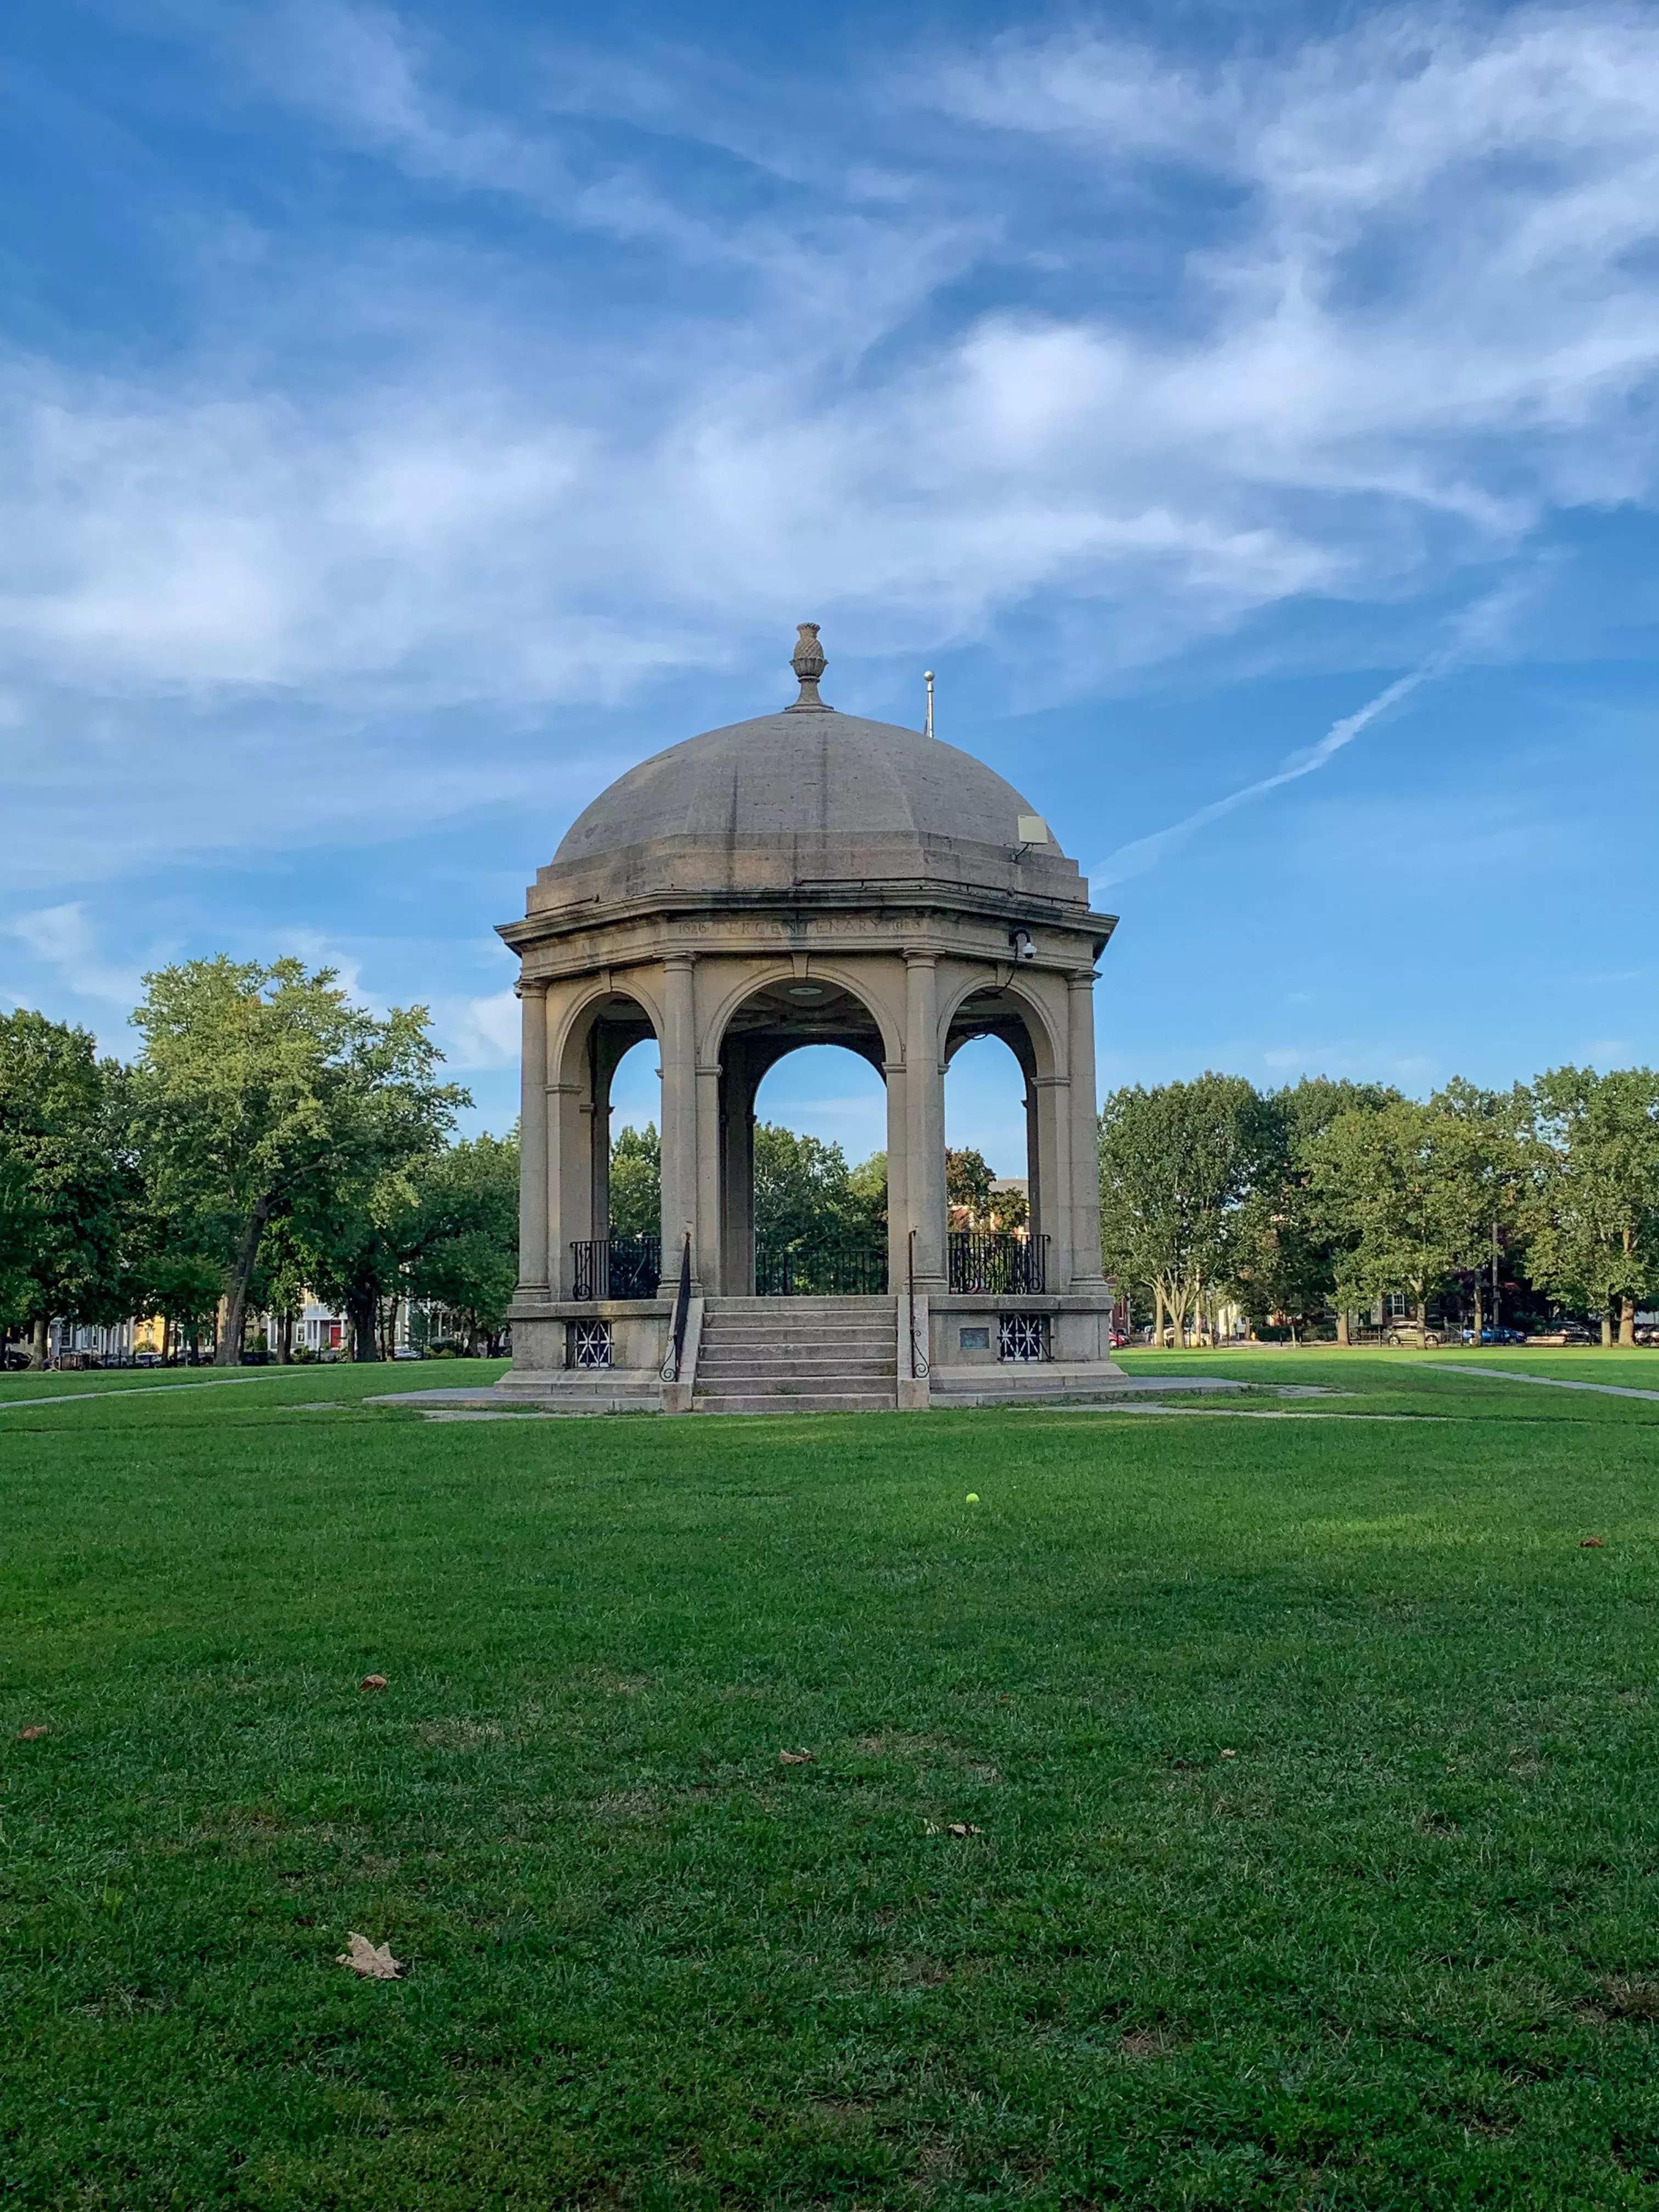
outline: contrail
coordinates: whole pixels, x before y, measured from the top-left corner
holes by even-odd
[[[1318,770],[1380,715],[1431,678],[1444,672],[1446,657],[1437,657],[1396,680],[1353,713],[1336,721],[1315,745],[1291,756],[1277,771],[1202,807],[1170,827],[1119,847],[1090,874],[1091,884],[1102,888],[1146,872],[1171,848],[1200,829],[1244,804]]]

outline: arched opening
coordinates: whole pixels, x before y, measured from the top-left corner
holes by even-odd
[[[646,1007],[625,993],[611,992],[585,1005],[565,1033],[550,1102],[557,1111],[560,1211],[568,1230],[559,1260],[562,1294],[579,1299],[654,1298],[662,1271],[659,1176],[645,1173],[646,1162],[635,1158],[632,1182],[615,1177],[613,1129],[617,1099],[650,1104],[650,1087],[659,1089],[659,1056],[654,1024]],[[653,1133],[644,1139],[636,1127],[628,1153],[656,1156],[661,1107],[640,1117]],[[626,1218],[613,1220],[613,1196],[623,1200]]]
[[[616,1241],[661,1237],[661,1085],[660,1054],[654,1036],[639,1040],[625,1050],[612,1073],[608,1104],[609,1148],[608,1233]]]
[[[885,1082],[865,1054],[841,1045],[810,1044],[786,1049],[762,1077],[755,1095],[750,1137],[755,1291],[759,1295],[879,1293],[887,1288],[888,1210]]]
[[[990,987],[969,995],[954,1013],[947,1033],[945,1103],[949,1277],[953,1289],[1033,1292],[1049,1287],[1042,1133],[1036,1046],[1024,1010],[1003,991]]]
[[[779,976],[750,993],[732,1012],[720,1038],[719,1206],[721,1282],[726,1295],[854,1295],[878,1293],[887,1288],[889,1239],[884,1137],[888,1114],[883,1073],[887,1048],[875,1015],[850,986],[821,973]],[[849,1157],[847,1133],[854,1130],[879,1140]],[[766,1085],[775,1120],[760,1109],[762,1085]]]

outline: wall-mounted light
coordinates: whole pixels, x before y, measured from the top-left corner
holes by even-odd
[[[1016,961],[1033,962],[1036,957],[1036,948],[1029,931],[1020,927],[1011,932],[1010,940]]]

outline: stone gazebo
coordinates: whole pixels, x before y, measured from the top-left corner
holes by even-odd
[[[825,657],[806,623],[793,660],[800,693],[793,706],[678,743],[629,771],[585,810],[529,890],[526,916],[500,933],[520,957],[523,1043],[520,1284],[513,1310],[514,1365],[502,1390],[555,1405],[692,1409],[993,1401],[1120,1384],[1110,1355],[1111,1292],[1100,1267],[1093,971],[1115,920],[1089,910],[1086,884],[1020,794],[986,765],[930,735],[836,712],[817,696]],[[757,1297],[752,1146],[756,1091],[767,1069],[799,1045],[844,1044],[879,1070],[887,1089],[887,1252],[832,1296]],[[1025,1074],[1030,1231],[1024,1238],[951,1236],[945,1195],[944,1072],[963,1042],[989,1034],[1006,1040]],[[611,1076],[629,1048],[653,1036],[661,1053],[662,1238],[611,1239],[608,1212]]]

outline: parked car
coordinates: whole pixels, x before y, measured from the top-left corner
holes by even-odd
[[[1479,1340],[1481,1345],[1521,1345],[1528,1340],[1524,1333],[1507,1328],[1500,1328],[1497,1329],[1486,1328],[1481,1330]],[[1462,1332],[1462,1341],[1466,1345],[1471,1345],[1475,1341],[1474,1331],[1467,1328]]]
[[[1403,1318],[1389,1322],[1384,1340],[1390,1346],[1411,1348],[1438,1348],[1445,1342],[1445,1334],[1440,1328]]]
[[[1542,1346],[1590,1346],[1600,1340],[1589,1328],[1580,1322],[1553,1323],[1547,1329],[1533,1333],[1525,1340],[1528,1344]]]

